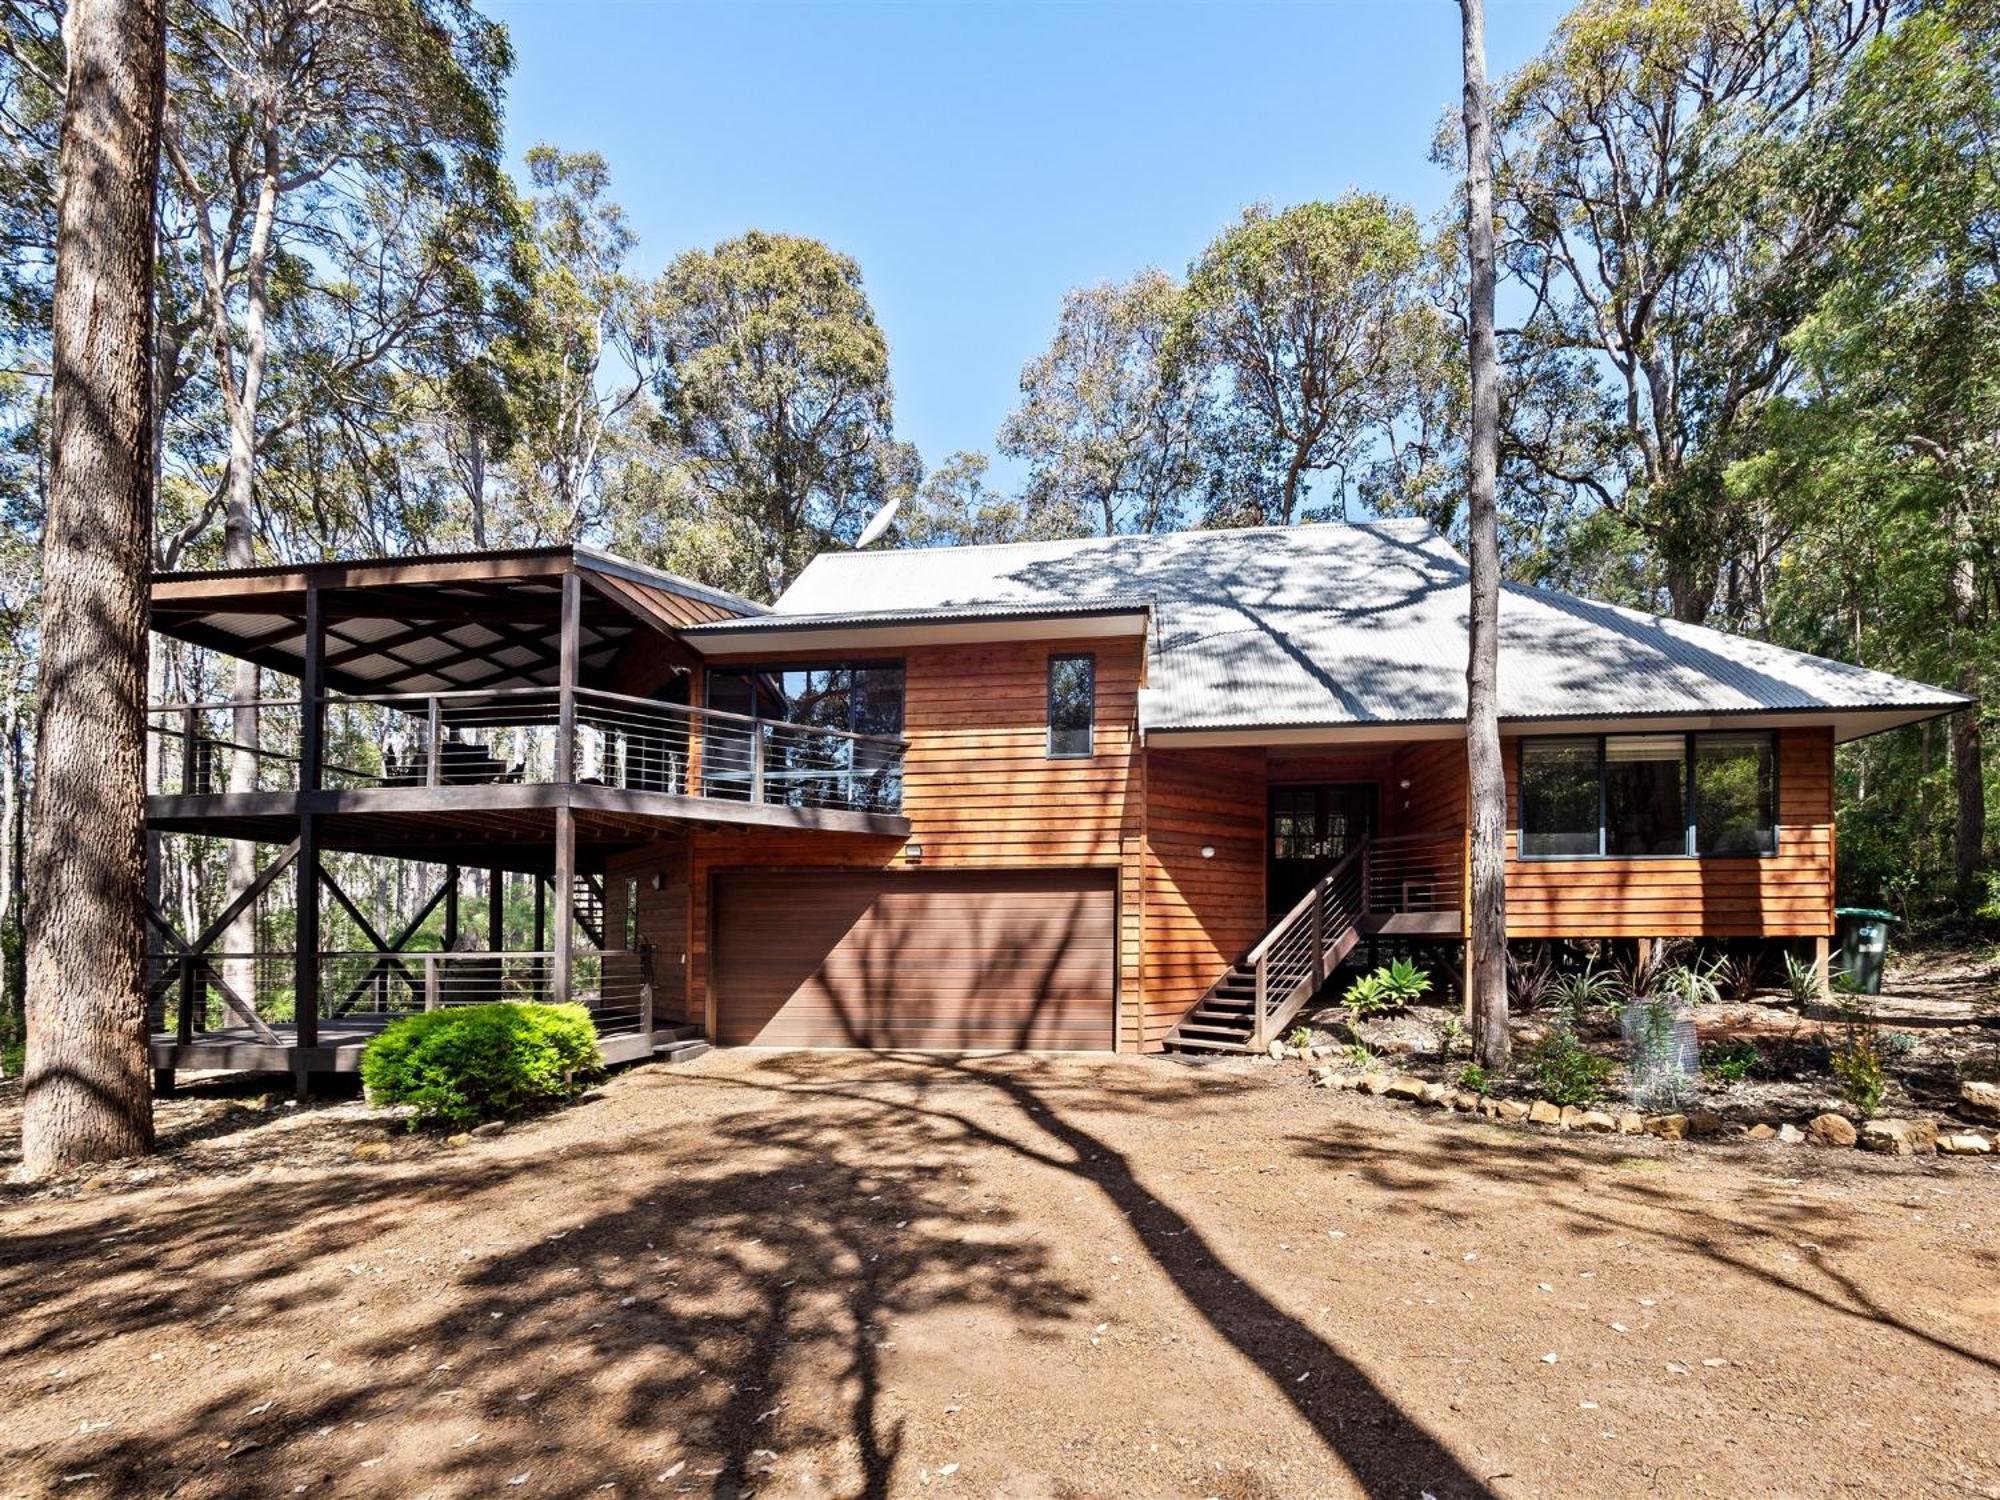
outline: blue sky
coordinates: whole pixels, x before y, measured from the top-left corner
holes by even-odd
[[[510,25],[519,58],[509,100],[509,146],[515,157],[537,141],[603,153],[641,242],[637,270],[652,275],[675,253],[756,227],[817,236],[857,259],[890,345],[898,430],[933,466],[957,448],[987,448],[1015,400],[1020,366],[1046,346],[1064,290],[1157,265],[1178,272],[1248,202],[1286,204],[1357,188],[1390,193],[1428,215],[1444,205],[1451,183],[1429,160],[1431,136],[1459,89],[1458,7],[1449,0],[1331,0],[1315,4],[813,3],[668,4],[631,0],[489,0],[489,11]],[[1489,66],[1496,76],[1537,52],[1565,5],[1541,0],[1489,0]]]

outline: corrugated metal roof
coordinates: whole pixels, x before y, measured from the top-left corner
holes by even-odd
[[[1425,522],[1396,520],[996,546],[821,554],[759,623],[777,627],[810,619],[917,619],[969,613],[1077,609],[1148,599],[1154,610],[1150,683],[1141,711],[1148,729],[1265,728],[1462,721],[1469,591],[1465,561]],[[1509,585],[1502,599],[1501,714],[1515,719],[1954,707],[1965,699],[1941,689],[1709,629],[1547,591]],[[867,600],[865,616],[843,608]]]
[[[1139,612],[1151,608],[1152,600],[1143,596],[1036,604],[942,605],[938,607],[826,612],[774,613],[684,627],[680,634],[697,638],[818,628],[845,628],[889,624],[1054,618]]]

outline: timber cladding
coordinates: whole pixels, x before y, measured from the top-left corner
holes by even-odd
[[[1519,860],[1519,739],[1502,741],[1508,793],[1507,925],[1509,937],[1820,936],[1831,931],[1834,895],[1833,742],[1830,729],[1781,730],[1778,737],[1778,852],[1764,857]]]
[[[1116,938],[1113,981],[1121,995],[1139,994],[1138,863],[1143,824],[1142,775],[1137,756],[1137,697],[1143,669],[1143,644],[1138,638],[1102,637],[1071,641],[1011,642],[828,653],[823,663],[892,658],[905,665],[905,738],[903,811],[912,826],[908,840],[808,831],[730,832],[702,829],[690,834],[689,969],[690,1017],[705,1018],[713,1036],[718,1021],[710,978],[714,889],[723,872],[841,866],[858,872],[962,870],[1065,871],[1072,882],[1117,879],[1112,911]],[[1095,729],[1090,757],[1048,757],[1048,658],[1082,652],[1095,659]],[[783,665],[814,665],[813,658],[787,652]],[[745,664],[769,658],[733,657]]]

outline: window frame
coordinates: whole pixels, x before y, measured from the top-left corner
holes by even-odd
[[[1682,731],[1683,848],[1677,853],[1627,854],[1607,852],[1608,740],[1631,736],[1646,736],[1648,731],[1636,729],[1619,733],[1524,736],[1519,739],[1515,766],[1514,793],[1517,809],[1515,859],[1527,863],[1603,860],[1635,861],[1768,859],[1778,856],[1782,826],[1781,734],[1775,729]],[[1771,781],[1772,839],[1770,848],[1707,852],[1698,851],[1698,808],[1696,778],[1696,741],[1705,736],[1744,737],[1750,735],[1767,735],[1771,746]],[[1533,744],[1585,740],[1596,741],[1597,797],[1597,850],[1593,853],[1529,853],[1526,848],[1531,830],[1521,789],[1527,751]]]
[[[1051,652],[1045,661],[1045,758],[1056,760],[1081,760],[1094,758],[1097,698],[1096,657],[1094,652]],[[1087,744],[1080,750],[1057,750],[1056,745],[1056,669],[1060,663],[1082,662],[1087,665],[1089,680],[1089,697],[1088,712],[1084,729]]]
[[[852,672],[893,667],[903,676],[903,693],[899,715],[904,725],[897,733],[888,735],[852,729],[853,707],[850,697],[848,728],[806,725],[864,738],[907,741],[908,724],[907,707],[908,669],[906,657],[896,656],[822,659],[784,657],[745,663],[731,662],[713,665],[704,672],[701,697],[703,711],[728,714],[762,723],[791,723],[795,720],[769,718],[756,706],[758,695],[753,689],[751,713],[716,707],[712,700],[713,687],[718,678],[776,677],[781,681],[788,672]]]

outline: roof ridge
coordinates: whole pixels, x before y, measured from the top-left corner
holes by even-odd
[[[808,565],[826,559],[874,559],[940,553],[968,553],[1044,547],[1134,542],[1141,543],[1198,537],[1222,537],[1256,533],[1295,535],[1317,530],[1370,530],[1394,527],[1417,527],[1436,535],[1435,528],[1421,517],[1381,517],[1368,520],[1349,519],[1304,521],[1277,525],[1250,525],[1212,528],[1190,527],[1161,532],[1137,532],[1020,541],[909,547],[879,546],[862,550],[818,551]]]

